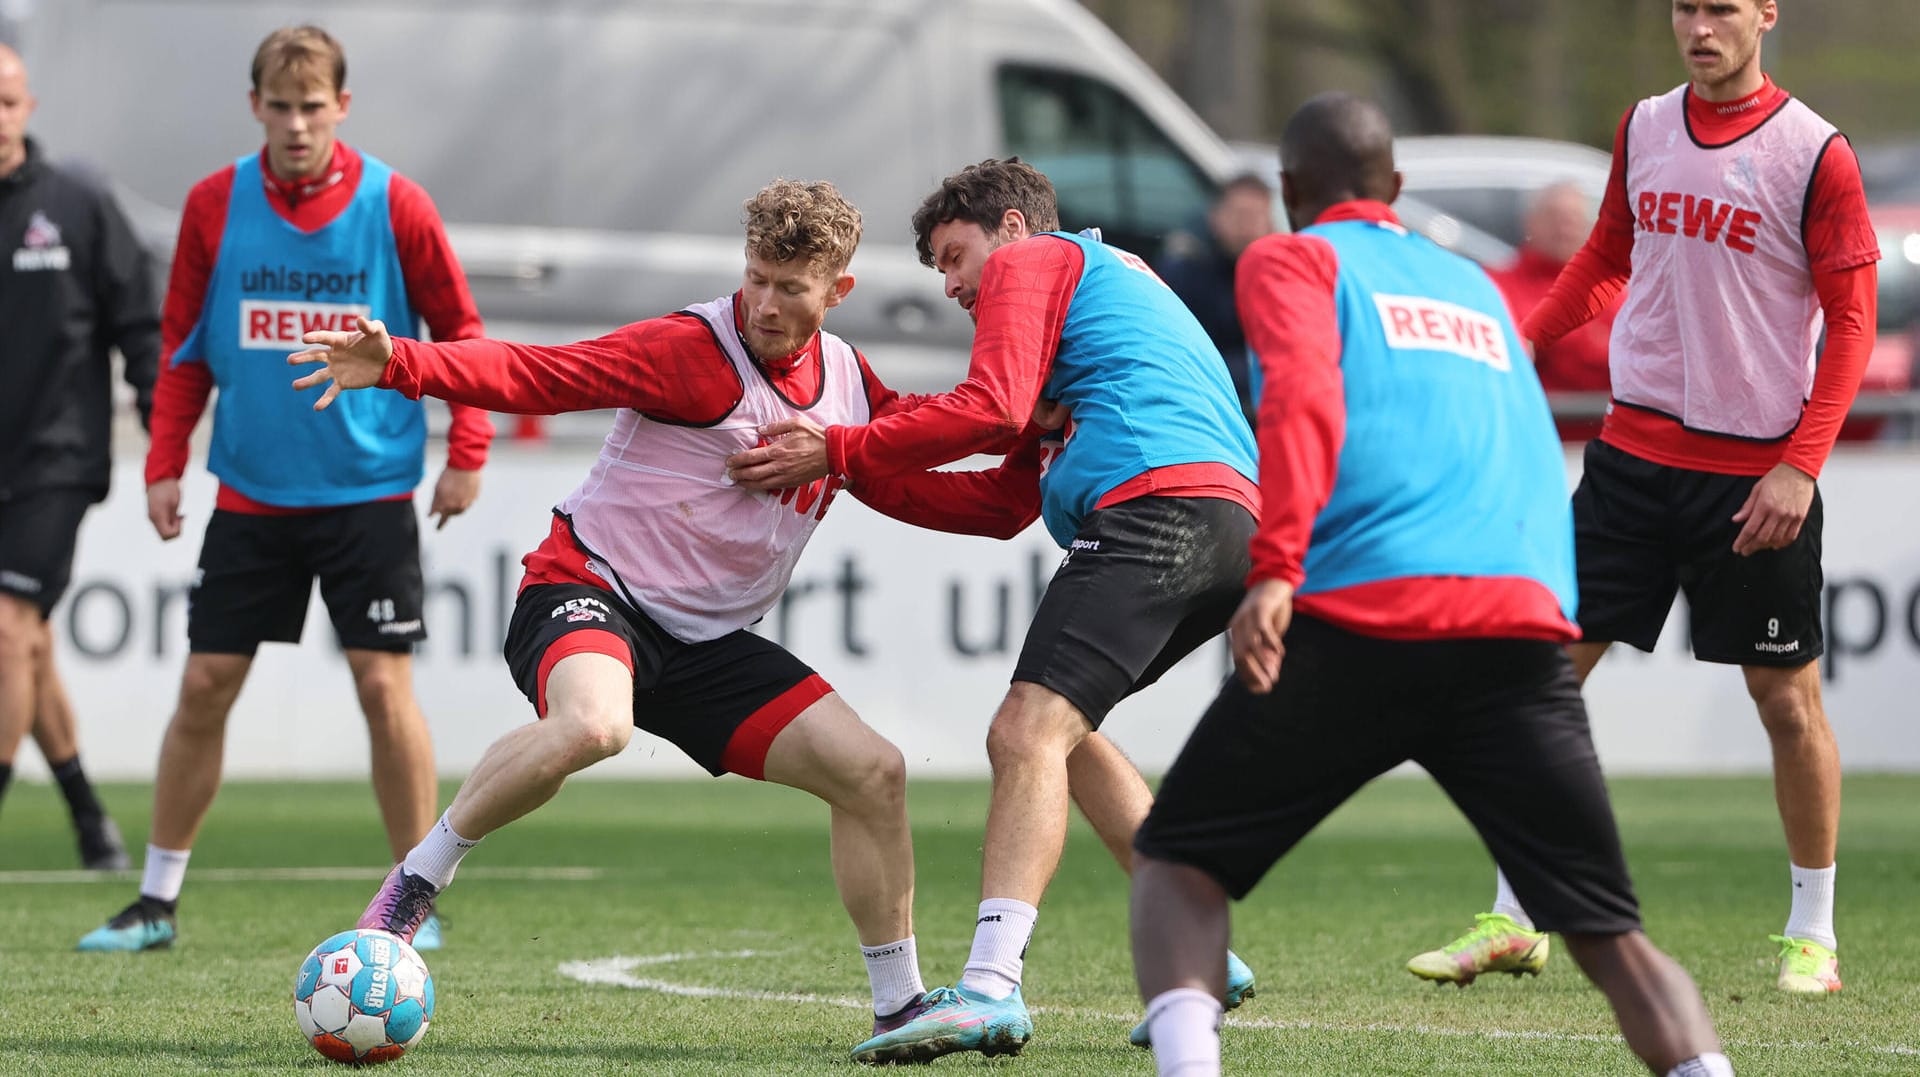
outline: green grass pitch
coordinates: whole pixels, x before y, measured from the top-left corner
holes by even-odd
[[[393,1073],[850,1074],[847,1050],[867,1033],[865,974],[827,872],[826,809],[804,794],[733,780],[679,783],[576,782],[544,809],[485,841],[442,904],[451,921],[447,949],[427,955],[439,992],[433,1029]],[[295,967],[314,942],[350,925],[379,878],[385,849],[369,789],[350,783],[234,783],[224,789],[199,843],[182,904],[182,939],[172,951],[140,955],[74,954],[73,941],[132,898],[135,876],[101,882],[78,877],[59,795],[46,785],[15,786],[0,821],[0,1074],[324,1073],[333,1067],[301,1041],[288,1002]],[[1490,977],[1465,990],[1421,984],[1400,968],[1407,956],[1454,936],[1491,897],[1490,862],[1469,829],[1430,782],[1412,777],[1375,783],[1319,830],[1235,912],[1235,945],[1259,974],[1260,994],[1232,1016],[1222,1039],[1228,1072],[1255,1074],[1633,1074],[1642,1070],[1620,1042],[1602,999],[1560,953],[1537,980]],[[1693,972],[1743,1075],[1920,1073],[1920,807],[1920,777],[1852,776],[1847,782],[1838,885],[1845,993],[1816,1001],[1774,992],[1768,935],[1785,920],[1787,868],[1769,784],[1763,779],[1629,779],[1613,788],[1650,935]],[[1027,997],[1036,1010],[1036,1036],[1017,1060],[951,1056],[937,1070],[1053,1074],[1151,1074],[1151,1058],[1123,1040],[1138,1011],[1126,941],[1126,885],[1091,833],[1078,822],[1027,958]],[[910,790],[918,861],[917,936],[929,986],[956,978],[970,943],[987,791],[984,783],[918,782]],[[103,792],[135,846],[145,837],[148,787],[111,785]],[[298,878],[264,869],[353,868]],[[601,983],[567,974],[591,961]]]

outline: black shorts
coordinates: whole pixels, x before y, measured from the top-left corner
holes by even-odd
[[[297,515],[264,515],[215,510],[207,526],[195,579],[189,594],[188,632],[191,652],[253,655],[261,642],[299,642],[316,578],[342,647],[404,653],[426,637],[423,618],[424,586],[420,561],[418,526],[411,499],[364,503]]]
[[[27,492],[13,499],[0,502],[0,592],[14,595],[37,606],[43,619],[48,616],[69,585],[80,521],[95,499],[90,490],[71,488],[51,488]]]
[[[609,654],[628,665],[634,676],[633,720],[636,727],[672,743],[715,776],[730,772],[763,780],[765,756],[775,737],[800,713],[833,690],[823,678],[781,646],[743,629],[710,641],[691,643],[681,641],[610,591],[584,584],[535,584],[520,591],[509,626],[504,652],[512,677],[542,718],[546,715],[546,677],[559,659],[582,652]]]
[[[1244,594],[1256,521],[1246,509],[1222,498],[1139,497],[1089,514],[1046,590],[1029,629],[1012,680],[1042,685],[1068,699],[1097,730],[1119,700],[1153,683],[1182,658],[1224,630]]]
[[[1639,927],[1638,910],[1571,662],[1556,643],[1519,640],[1393,641],[1361,636],[1308,616],[1297,616],[1288,632],[1280,677],[1271,694],[1257,697],[1231,679],[1204,715],[1172,766],[1134,843],[1142,854],[1204,870],[1236,899],[1246,895],[1280,857],[1367,782],[1407,760],[1419,763],[1436,779],[1477,830],[1540,929],[1612,935]]]
[[[1584,639],[1595,642],[1623,642],[1647,652],[1654,649],[1677,589],[1688,597],[1692,651],[1702,661],[1754,666],[1795,667],[1816,659],[1825,651],[1821,607],[1822,500],[1817,488],[1799,536],[1785,548],[1737,556],[1731,547],[1742,526],[1731,520],[1758,481],[1757,477],[1715,474],[1660,465],[1595,439],[1585,449],[1585,472],[1572,500],[1580,600],[1578,618]]]

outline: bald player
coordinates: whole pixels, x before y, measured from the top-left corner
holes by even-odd
[[[1573,533],[1561,458],[1547,404],[1498,291],[1481,269],[1402,228],[1390,206],[1400,189],[1386,116],[1366,101],[1332,93],[1311,100],[1290,119],[1281,141],[1282,197],[1296,234],[1262,238],[1242,257],[1237,304],[1265,378],[1258,428],[1264,513],[1253,546],[1249,591],[1229,626],[1236,672],[1193,731],[1136,838],[1131,930],[1136,969],[1160,1074],[1217,1074],[1230,899],[1243,898],[1280,857],[1368,781],[1409,759],[1423,765],[1469,818],[1543,927],[1562,932],[1576,961],[1609,998],[1629,1046],[1655,1074],[1732,1074],[1691,977],[1645,937],[1566,643],[1576,637]],[[1405,431],[1421,431],[1423,452],[1404,452]]]
[[[0,45],[0,315],[0,379],[8,388],[0,397],[0,794],[9,783],[18,746],[30,728],[68,803],[84,867],[106,871],[129,866],[122,841],[81,767],[72,709],[55,668],[47,619],[70,582],[79,523],[90,506],[107,496],[111,465],[112,349],[119,348],[144,426],[150,410],[160,348],[157,310],[145,256],[120,210],[101,186],[52,165],[26,129],[35,106],[24,62],[12,50]]]

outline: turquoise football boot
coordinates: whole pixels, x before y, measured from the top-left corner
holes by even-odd
[[[1234,1009],[1256,994],[1254,972],[1236,955],[1230,950],[1227,955],[1227,983],[1223,1007],[1228,1010]],[[1147,1022],[1143,1020],[1134,1026],[1129,1035],[1129,1043],[1135,1047],[1150,1048],[1151,1042]]]
[[[103,925],[84,936],[77,944],[76,950],[90,952],[134,952],[169,948],[177,936],[174,912],[146,899],[140,899],[131,904]]]
[[[898,1027],[877,1035],[855,1047],[851,1058],[864,1064],[923,1063],[950,1053],[976,1050],[987,1056],[1018,1054],[1032,1034],[1032,1024],[1019,989],[1004,999],[994,1000],[957,986],[936,988],[925,996],[920,1013]]]

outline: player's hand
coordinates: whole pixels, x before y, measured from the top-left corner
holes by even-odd
[[[163,541],[169,541],[178,537],[182,530],[182,517],[179,511],[181,496],[180,480],[176,478],[156,480],[147,486],[148,517],[156,532]]]
[[[295,380],[292,388],[303,390],[332,382],[313,407],[317,411],[326,409],[343,389],[369,388],[378,384],[393,353],[392,343],[383,322],[357,317],[357,332],[315,331],[304,334],[302,340],[317,347],[289,355],[287,360],[290,365],[325,363],[324,368]]]
[[[451,518],[461,514],[471,507],[476,500],[480,489],[481,480],[479,471],[448,467],[442,473],[436,484],[429,512],[430,517],[437,517],[436,531],[443,529]]]
[[[769,443],[728,456],[726,461],[727,475],[730,481],[744,488],[763,492],[794,488],[824,477],[829,473],[825,428],[803,416],[761,425],[757,433]]]
[[[1731,547],[1738,556],[1748,556],[1759,551],[1786,547],[1797,538],[1810,508],[1815,489],[1815,479],[1790,464],[1779,463],[1755,484],[1743,505],[1731,518],[1742,526]]]
[[[1057,401],[1042,398],[1037,400],[1032,416],[1032,422],[1044,430],[1052,431],[1063,429],[1070,419],[1070,409],[1065,405]]]
[[[1267,695],[1277,681],[1284,653],[1283,640],[1292,618],[1293,585],[1282,580],[1266,580],[1254,585],[1249,591],[1228,625],[1230,646],[1236,672],[1242,683],[1255,695]]]

